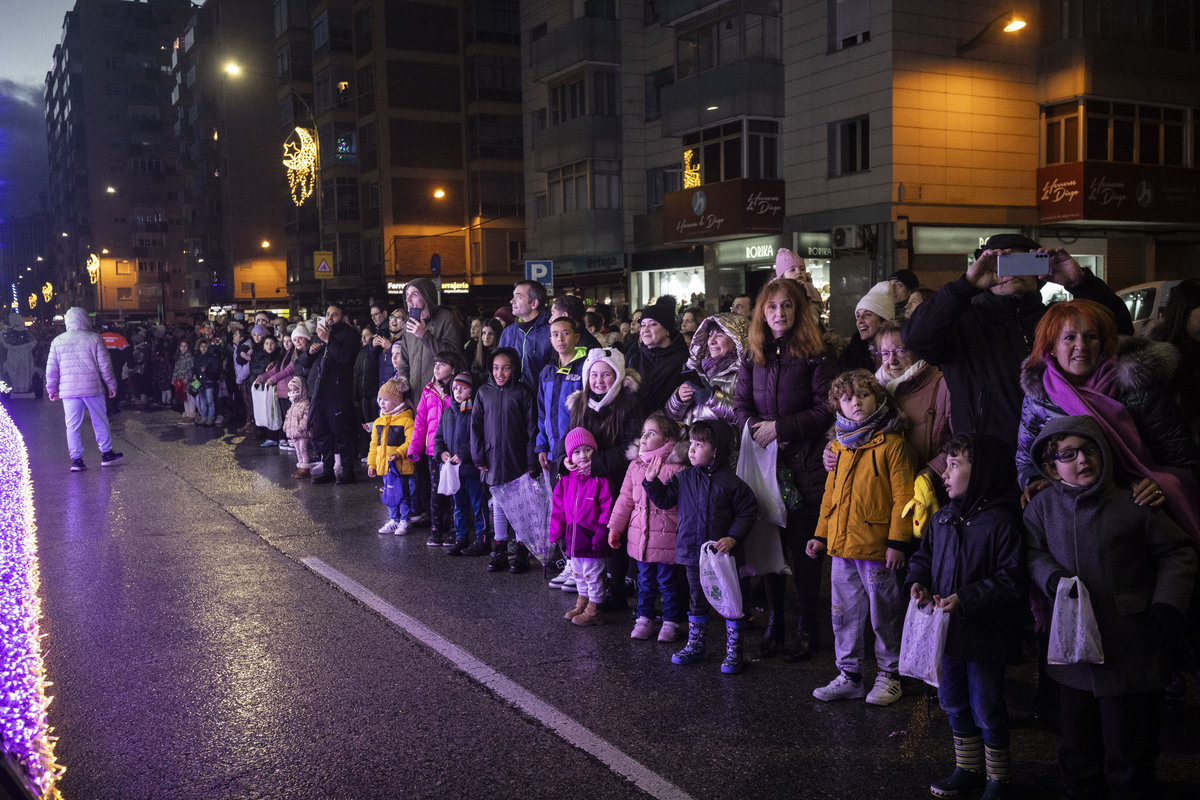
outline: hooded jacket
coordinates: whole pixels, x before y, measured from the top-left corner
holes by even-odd
[[[389,470],[389,464],[393,463],[401,476],[414,475],[416,471],[415,465],[407,459],[407,453],[413,438],[413,414],[411,408],[406,407],[391,414],[382,413],[374,421],[371,432],[367,464],[378,475],[385,475]],[[394,460],[389,461],[390,456],[395,456]]]
[[[964,275],[940,288],[916,308],[902,330],[902,341],[920,357],[941,369],[950,389],[952,428],[956,433],[984,432],[1010,442],[1016,439],[1022,400],[1019,379],[1021,364],[1030,354],[1036,328],[1047,308],[1037,292],[1022,296],[1000,296],[973,287]],[[1132,321],[1127,307],[1107,285],[1085,269],[1085,277],[1068,291],[1077,299],[1092,299],[1114,312],[1119,334],[1133,334]]]
[[[957,594],[962,605],[950,617],[945,653],[963,661],[996,664],[1016,664],[1020,657],[1028,582],[1023,556],[1024,536],[1011,447],[990,435],[972,436],[971,474],[965,496],[953,500],[934,514],[918,549],[910,561],[905,584],[919,583],[942,598]]]
[[[409,457],[415,459],[427,455],[436,455],[435,437],[444,411],[454,403],[450,393],[443,393],[435,381],[431,380],[423,389],[415,413],[414,439],[408,453]]]
[[[684,366],[689,356],[684,336],[676,331],[666,347],[650,348],[639,342],[629,350],[626,356],[626,367],[635,371],[641,376],[642,384],[640,399],[643,416],[664,408],[668,399],[684,380]]]
[[[609,530],[626,532],[628,555],[638,561],[671,564],[675,562],[676,539],[678,520],[678,510],[660,508],[649,500],[644,485],[646,470],[651,459],[656,456],[664,458],[659,475],[660,481],[666,481],[687,467],[686,444],[669,442],[646,456],[640,455],[630,463],[608,522]]]
[[[644,416],[638,401],[638,394],[641,383],[640,376],[627,368],[618,390],[611,401],[582,422],[582,426],[587,428],[597,440],[597,448],[592,458],[591,474],[608,478],[614,500],[626,472],[628,463],[636,455],[636,442],[639,437]],[[566,404],[569,411],[573,413],[577,404],[588,402],[590,390],[586,386],[567,397]],[[614,419],[619,420],[623,415],[625,422],[615,437],[610,437],[606,432],[604,423]]]
[[[1168,388],[1179,362],[1178,350],[1172,345],[1136,337],[1121,337],[1117,354],[1117,379],[1114,397],[1126,408],[1151,454],[1159,465],[1187,469],[1200,479],[1200,449],[1190,437],[1183,417]],[[1018,436],[1017,461],[1020,485],[1024,486],[1043,475],[1031,455],[1032,444],[1048,421],[1066,414],[1049,398],[1043,383],[1046,363],[1025,364],[1021,376],[1021,386],[1025,393]]]
[[[827,475],[815,537],[825,542],[829,556],[851,559],[884,562],[888,547],[907,552],[913,536],[912,523],[902,517],[903,508],[914,496],[915,454],[901,432],[907,422],[901,413],[889,417],[867,442],[852,451],[834,439],[830,446],[838,461]]]
[[[1101,476],[1091,487],[1073,486],[1058,480],[1054,472],[1043,467],[1043,474],[1052,481],[1051,487],[1036,494],[1024,510],[1030,578],[1053,599],[1060,576],[1077,576],[1088,590],[1104,653],[1105,664],[1048,665],[1049,675],[1062,684],[1100,696],[1157,691],[1165,686],[1170,672],[1148,623],[1152,605],[1165,603],[1184,615],[1187,611],[1197,565],[1196,551],[1187,535],[1160,509],[1135,504],[1128,489],[1114,485],[1113,456],[1097,423],[1089,417],[1071,416],[1049,420],[1033,443],[1032,454],[1040,462],[1048,439],[1057,433],[1078,435],[1096,443],[1101,449]]]
[[[736,427],[740,432],[749,421],[752,425],[765,420],[775,420],[780,452],[795,474],[795,482],[805,505],[816,506],[820,502],[826,478],[822,457],[828,431],[835,418],[827,403],[829,387],[838,372],[837,361],[830,346],[817,355],[801,358],[781,349],[777,341],[767,346],[765,365],[757,366],[749,356],[744,358],[739,369],[734,399]]]
[[[72,307],[64,313],[65,332],[55,337],[51,343],[46,368],[46,391],[64,398],[74,398],[100,396],[117,390],[118,384],[108,351],[101,336],[91,330],[90,320],[86,311],[80,307]]]
[[[749,328],[749,320],[741,315],[730,313],[721,313],[703,319],[693,335],[687,367],[695,378],[685,375],[685,381],[698,379],[708,392],[704,397],[699,391],[686,403],[680,400],[676,391],[672,392],[665,405],[665,413],[671,418],[689,425],[696,420],[718,419],[731,424],[735,422],[734,400],[739,369],[745,354],[745,341]],[[703,361],[709,358],[709,338],[717,332],[727,335],[734,342],[735,356],[726,367],[715,374],[709,375],[704,372]]]
[[[510,347],[518,353],[523,368],[522,379],[525,385],[533,389],[537,386],[542,369],[548,364],[556,364],[557,356],[550,343],[550,314],[548,306],[546,310],[539,310],[539,314],[525,330],[521,327],[526,324],[518,321],[506,326],[502,331],[498,343],[500,347]]]
[[[200,353],[198,349],[193,357],[190,378],[200,379],[202,388],[216,388],[220,375],[220,351],[215,345],[210,344],[206,353]]]
[[[459,473],[460,480],[480,481],[480,474],[474,463],[471,451],[471,431],[472,409],[461,410],[458,403],[452,401],[444,407],[440,421],[436,428],[434,447],[430,454],[439,459],[442,453],[449,453],[460,458]]]
[[[745,560],[741,546],[752,530],[758,514],[757,501],[751,488],[736,475],[729,465],[733,450],[733,433],[727,426],[719,424],[714,426],[717,432],[716,458],[708,467],[687,466],[663,483],[660,477],[642,482],[648,499],[661,509],[679,508],[677,532],[675,542],[675,564],[698,567],[700,550],[704,542],[730,537],[738,543],[732,552],[739,563]]]
[[[291,403],[285,416],[283,428],[284,434],[289,440],[306,439],[311,438],[308,428],[309,402],[306,382],[301,377],[295,381],[301,391],[296,400]]]
[[[429,278],[416,278],[404,287],[404,297],[410,288],[416,288],[424,300],[429,318],[425,320],[426,328],[424,335],[419,338],[405,330],[400,340],[401,354],[395,377],[404,377],[412,387],[424,387],[433,377],[434,362],[437,353],[444,351],[461,351],[463,337],[460,324],[454,313],[438,304],[436,288]]]
[[[537,417],[533,393],[520,380],[520,358],[514,351],[498,348],[495,355],[507,354],[513,363],[513,374],[504,386],[498,386],[493,378],[476,393],[472,412],[471,443],[472,459],[476,467],[484,469],[482,480],[489,486],[502,485],[517,479],[524,473],[533,473],[541,470],[535,449]]]
[[[594,476],[583,477],[575,473],[568,472],[560,477],[553,490],[548,539],[550,543],[565,541],[564,553],[569,558],[604,558],[609,552],[607,541],[607,525],[612,508],[612,495],[606,478]]]
[[[537,384],[538,404],[538,431],[535,448],[540,453],[547,453],[551,461],[561,461],[565,456],[563,449],[563,440],[570,427],[571,410],[566,401],[569,396],[583,387],[582,371],[588,350],[581,346],[576,346],[574,359],[567,366],[560,366],[556,361],[543,367]]]

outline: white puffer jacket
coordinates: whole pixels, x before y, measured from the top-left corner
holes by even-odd
[[[56,393],[59,397],[74,398],[104,395],[110,390],[116,391],[118,384],[107,349],[100,335],[92,331],[87,313],[82,307],[72,307],[63,315],[67,331],[52,340],[46,370],[46,393]]]

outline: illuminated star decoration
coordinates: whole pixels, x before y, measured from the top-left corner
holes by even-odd
[[[297,141],[285,141],[283,164],[287,170],[288,178],[294,204],[300,206],[312,193],[315,186],[318,164],[318,150],[317,145],[309,131],[297,126],[293,132]]]
[[[100,258],[95,254],[90,254],[87,263],[87,270],[89,278],[91,284],[97,284],[100,268]]]
[[[47,722],[46,709],[52,698],[46,696],[44,689],[50,685],[45,679],[40,643],[39,621],[41,614],[32,489],[25,442],[5,409],[0,406],[0,745],[22,768],[30,787],[38,798],[62,800],[56,785],[65,768],[56,762],[54,754],[55,739]]]

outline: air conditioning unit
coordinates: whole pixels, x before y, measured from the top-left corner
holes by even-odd
[[[859,226],[851,225],[834,227],[831,232],[832,243],[834,248],[841,249],[852,249],[861,246]]]

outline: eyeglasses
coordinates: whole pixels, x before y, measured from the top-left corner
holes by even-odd
[[[1070,463],[1076,461],[1080,452],[1089,457],[1097,456],[1100,452],[1100,448],[1096,444],[1091,444],[1080,448],[1070,448],[1058,451],[1052,456],[1058,463]]]
[[[902,357],[909,353],[909,349],[905,347],[902,347],[891,350],[877,350],[876,355],[883,359],[888,359],[893,356]]]

